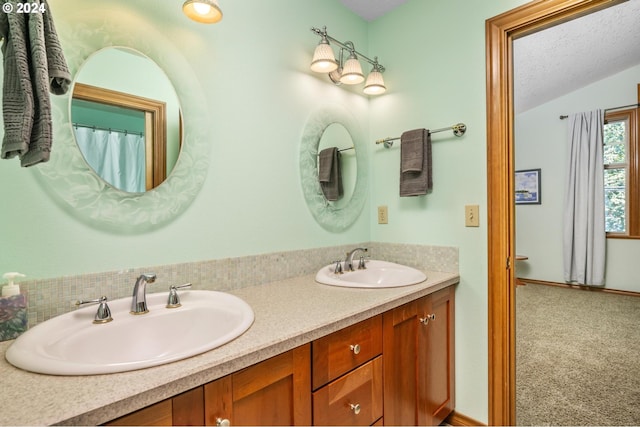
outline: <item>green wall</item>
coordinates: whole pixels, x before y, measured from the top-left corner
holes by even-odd
[[[116,271],[138,266],[178,263],[365,241],[369,238],[369,223],[366,213],[345,233],[329,233],[316,224],[305,203],[299,181],[298,158],[300,137],[308,116],[322,104],[332,103],[344,105],[357,119],[362,129],[368,128],[368,100],[361,96],[328,84],[325,79],[310,72],[308,66],[318,38],[309,31],[310,26],[328,25],[337,35],[348,35],[357,45],[366,46],[367,24],[342,6],[338,0],[318,1],[229,2],[223,6],[225,18],[220,24],[211,26],[195,23],[184,16],[176,2],[105,0],[92,2],[92,7],[106,7],[105,20],[153,21],[184,56],[196,75],[208,104],[207,116],[210,121],[210,170],[197,198],[183,214],[169,224],[154,231],[130,235],[106,232],[86,225],[69,215],[38,182],[35,171],[19,167],[19,161],[2,161],[0,180],[17,184],[3,187],[2,194],[6,200],[14,200],[16,209],[3,209],[2,218],[5,225],[2,241],[6,250],[0,260],[0,271],[22,271],[32,279],[104,271]],[[78,39],[66,40],[66,28],[74,28],[74,34],[84,31],[83,37],[109,42],[109,34],[96,34],[80,20],[86,3],[78,0],[53,0],[50,5],[65,49],[73,50],[73,43],[84,43]],[[184,117],[185,127],[189,127],[189,117]]]
[[[640,66],[636,66],[517,115],[515,121],[516,169],[526,169],[541,168],[542,205],[516,206],[516,252],[528,255],[530,260],[518,263],[518,275],[526,278],[564,283],[562,245],[562,215],[568,139],[568,120],[559,120],[559,116],[586,111],[629,105],[637,103],[637,86],[640,81]],[[606,288],[640,292],[635,265],[640,257],[640,241],[631,239],[607,239]]]
[[[378,225],[375,216],[371,215],[371,239],[375,241],[449,245],[459,247],[461,281],[456,293],[456,410],[483,422],[488,422],[487,278],[486,173],[485,20],[526,2],[513,0],[489,1],[444,0],[436,1],[411,0],[400,8],[370,25],[371,49],[388,66],[384,76],[390,93],[371,101],[370,135],[372,140],[388,136],[400,136],[403,131],[416,128],[442,128],[461,122],[467,125],[467,133],[459,139],[450,132],[433,134],[433,192],[425,197],[403,198],[398,197],[399,175],[399,146],[387,150],[379,146],[371,147],[371,212],[379,205],[388,205],[389,225]],[[480,205],[480,228],[464,227],[464,205],[475,204]]]
[[[109,5],[104,20],[118,20],[124,16],[154,22],[183,54],[194,71],[209,105],[211,153],[207,178],[195,202],[173,222],[155,231],[126,235],[101,231],[75,219],[38,183],[32,170],[22,169],[16,161],[3,161],[0,168],[1,194],[7,203],[0,216],[3,224],[0,270],[25,272],[32,279],[237,256],[372,241],[452,246],[459,247],[461,281],[456,291],[456,411],[486,423],[487,419],[487,292],[485,70],[485,20],[522,4],[525,0],[410,0],[384,18],[368,23],[351,13],[337,0],[220,1],[225,19],[212,27],[191,22],[180,13],[180,2],[160,2],[156,0],[93,0],[90,7]],[[351,112],[368,137],[370,166],[370,198],[358,220],[345,232],[331,233],[319,226],[308,211],[299,181],[298,156],[300,139],[306,119],[320,106],[337,103]],[[335,38],[352,41],[369,56],[377,55],[386,67],[387,94],[370,100],[352,90],[332,86],[325,77],[310,73],[308,65],[318,39],[308,28],[325,25]],[[446,132],[433,137],[434,192],[425,197],[398,198],[398,145],[388,151],[372,142],[417,127],[440,128],[462,121],[469,127],[466,135],[459,139]],[[109,34],[96,34],[73,17],[88,4],[80,0],[49,0],[61,35],[70,26],[109,43]],[[480,204],[480,228],[464,228],[465,204]],[[389,225],[377,225],[375,212],[377,205],[389,206]]]

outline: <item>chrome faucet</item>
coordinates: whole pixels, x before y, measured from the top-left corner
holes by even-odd
[[[346,257],[344,263],[344,271],[354,271],[353,264],[353,258],[356,252],[361,251],[366,253],[369,250],[366,248],[359,247],[352,250],[346,254]],[[361,261],[359,268],[364,268],[362,263]]]
[[[147,305],[146,300],[146,285],[150,283],[154,283],[156,279],[156,275],[151,273],[152,274],[143,274],[138,277],[134,286],[132,298],[131,310],[130,313],[135,315],[139,315],[143,314],[148,313]]]

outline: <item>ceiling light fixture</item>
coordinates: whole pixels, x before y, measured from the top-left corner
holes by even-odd
[[[219,22],[222,18],[223,15],[217,0],[186,0],[183,5],[183,11],[186,16],[197,22],[211,24]]]
[[[367,78],[364,89],[364,93],[368,95],[378,95],[384,93],[386,89],[382,75],[385,69],[378,61],[377,56],[373,61],[361,53],[356,51],[353,43],[349,41],[343,43],[328,35],[325,27],[321,30],[314,27],[310,30],[321,38],[321,40],[315,50],[311,64],[311,71],[328,74],[331,81],[337,85],[343,84],[354,85],[362,83],[365,79],[359,59],[364,59],[374,67]],[[330,41],[339,46],[339,59],[336,60]],[[349,54],[345,62],[344,60],[345,52]]]

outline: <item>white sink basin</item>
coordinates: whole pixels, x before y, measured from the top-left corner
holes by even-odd
[[[427,277],[423,272],[413,268],[395,263],[377,260],[371,260],[366,262],[366,269],[349,272],[345,272],[342,274],[335,274],[335,263],[324,267],[316,275],[315,280],[322,284],[335,286],[359,288],[382,288],[399,287],[411,285],[423,282]],[[358,262],[354,260],[354,266],[357,267]]]
[[[16,367],[39,373],[58,375],[82,375],[103,374],[134,370],[164,364],[196,355],[223,345],[244,333],[253,324],[254,314],[250,306],[240,298],[223,292],[179,290],[182,307],[170,309],[165,308],[168,292],[147,294],[148,313],[143,315],[130,315],[131,296],[108,302],[114,320],[104,324],[92,324],[98,305],[89,306],[51,319],[35,326],[19,337],[7,350],[6,359]]]

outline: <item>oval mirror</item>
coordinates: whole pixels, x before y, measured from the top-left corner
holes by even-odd
[[[76,141],[86,162],[101,178],[114,187],[125,192],[141,193],[152,189],[163,183],[177,162],[182,141],[180,104],[173,85],[162,69],[151,59],[134,49],[122,47],[109,47],[100,50],[88,57],[76,75],[71,100],[71,122]]]
[[[357,161],[354,144],[351,136],[346,128],[340,123],[333,123],[326,127],[319,142],[318,150],[319,154],[322,150],[333,147],[337,148],[339,153],[340,173],[342,182],[343,194],[336,201],[327,201],[332,204],[337,208],[343,208],[351,199],[355,187],[357,172]],[[317,168],[320,169],[319,157]]]
[[[344,107],[337,105],[328,105],[319,108],[312,113],[305,124],[300,146],[300,176],[303,193],[309,209],[316,222],[324,228],[333,232],[343,231],[350,227],[360,216],[367,194],[366,190],[368,177],[367,156],[366,147],[362,146],[364,140],[361,129],[353,115]],[[335,201],[328,201],[324,194],[319,181],[318,155],[323,148],[334,146],[340,149],[354,148],[349,150],[341,151],[343,174],[343,198]]]

